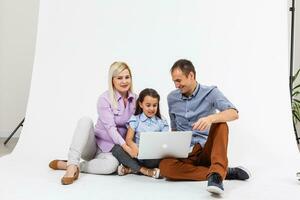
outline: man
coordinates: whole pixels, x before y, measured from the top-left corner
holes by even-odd
[[[200,85],[196,80],[196,72],[194,67],[190,60],[181,59],[175,62],[171,70],[172,79],[177,89],[171,92],[168,96],[169,113],[171,122],[171,127],[173,131],[193,131],[191,145],[193,145],[193,150],[186,159],[179,159],[171,158],[162,160],[159,167],[161,172],[161,175],[171,180],[197,180],[199,181],[208,180],[207,190],[212,193],[217,194],[221,194],[224,190],[222,182],[225,179],[245,180],[250,178],[250,174],[244,167],[228,168],[227,150],[228,140],[228,127],[226,122],[238,119],[238,111],[230,101],[214,86],[208,86]]]

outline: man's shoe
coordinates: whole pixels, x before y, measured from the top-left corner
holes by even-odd
[[[237,166],[239,167],[229,168],[227,170],[227,174],[225,178],[227,180],[246,180],[250,178],[251,176],[250,171],[245,168],[241,166]]]
[[[221,176],[217,173],[212,173],[208,178],[208,180],[207,191],[211,193],[219,195],[223,193],[224,191],[222,180]]]

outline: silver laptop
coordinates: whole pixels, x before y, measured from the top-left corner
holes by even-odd
[[[190,146],[192,135],[192,131],[177,131],[175,132],[141,132],[140,135],[139,150],[138,159],[158,159],[171,157],[176,158],[187,158],[190,150]]]

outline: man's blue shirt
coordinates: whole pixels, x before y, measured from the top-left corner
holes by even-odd
[[[196,122],[199,118],[209,116],[207,115],[215,114],[217,110],[222,111],[233,108],[237,110],[233,104],[220,92],[216,86],[207,86],[201,85],[197,83],[196,88],[191,96],[187,97],[182,94],[179,89],[172,91],[168,96],[168,103],[169,111],[171,126],[172,130],[183,131],[192,131],[192,124]],[[201,131],[194,130],[191,145],[191,146],[199,143],[203,148],[208,136],[209,130]]]

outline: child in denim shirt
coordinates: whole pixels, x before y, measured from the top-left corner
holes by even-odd
[[[116,157],[121,164],[118,168],[118,175],[125,175],[129,173],[136,173],[140,172],[141,174],[155,178],[159,178],[159,171],[158,167],[160,160],[158,159],[140,160],[136,159],[138,154],[138,148],[140,136],[140,132],[155,132],[168,131],[169,127],[167,121],[162,117],[160,113],[159,104],[160,96],[154,89],[146,88],[140,94],[137,100],[135,114],[129,119],[128,124],[128,129],[126,137],[126,142],[129,148],[126,152],[120,145],[115,145],[112,150],[112,154]]]

